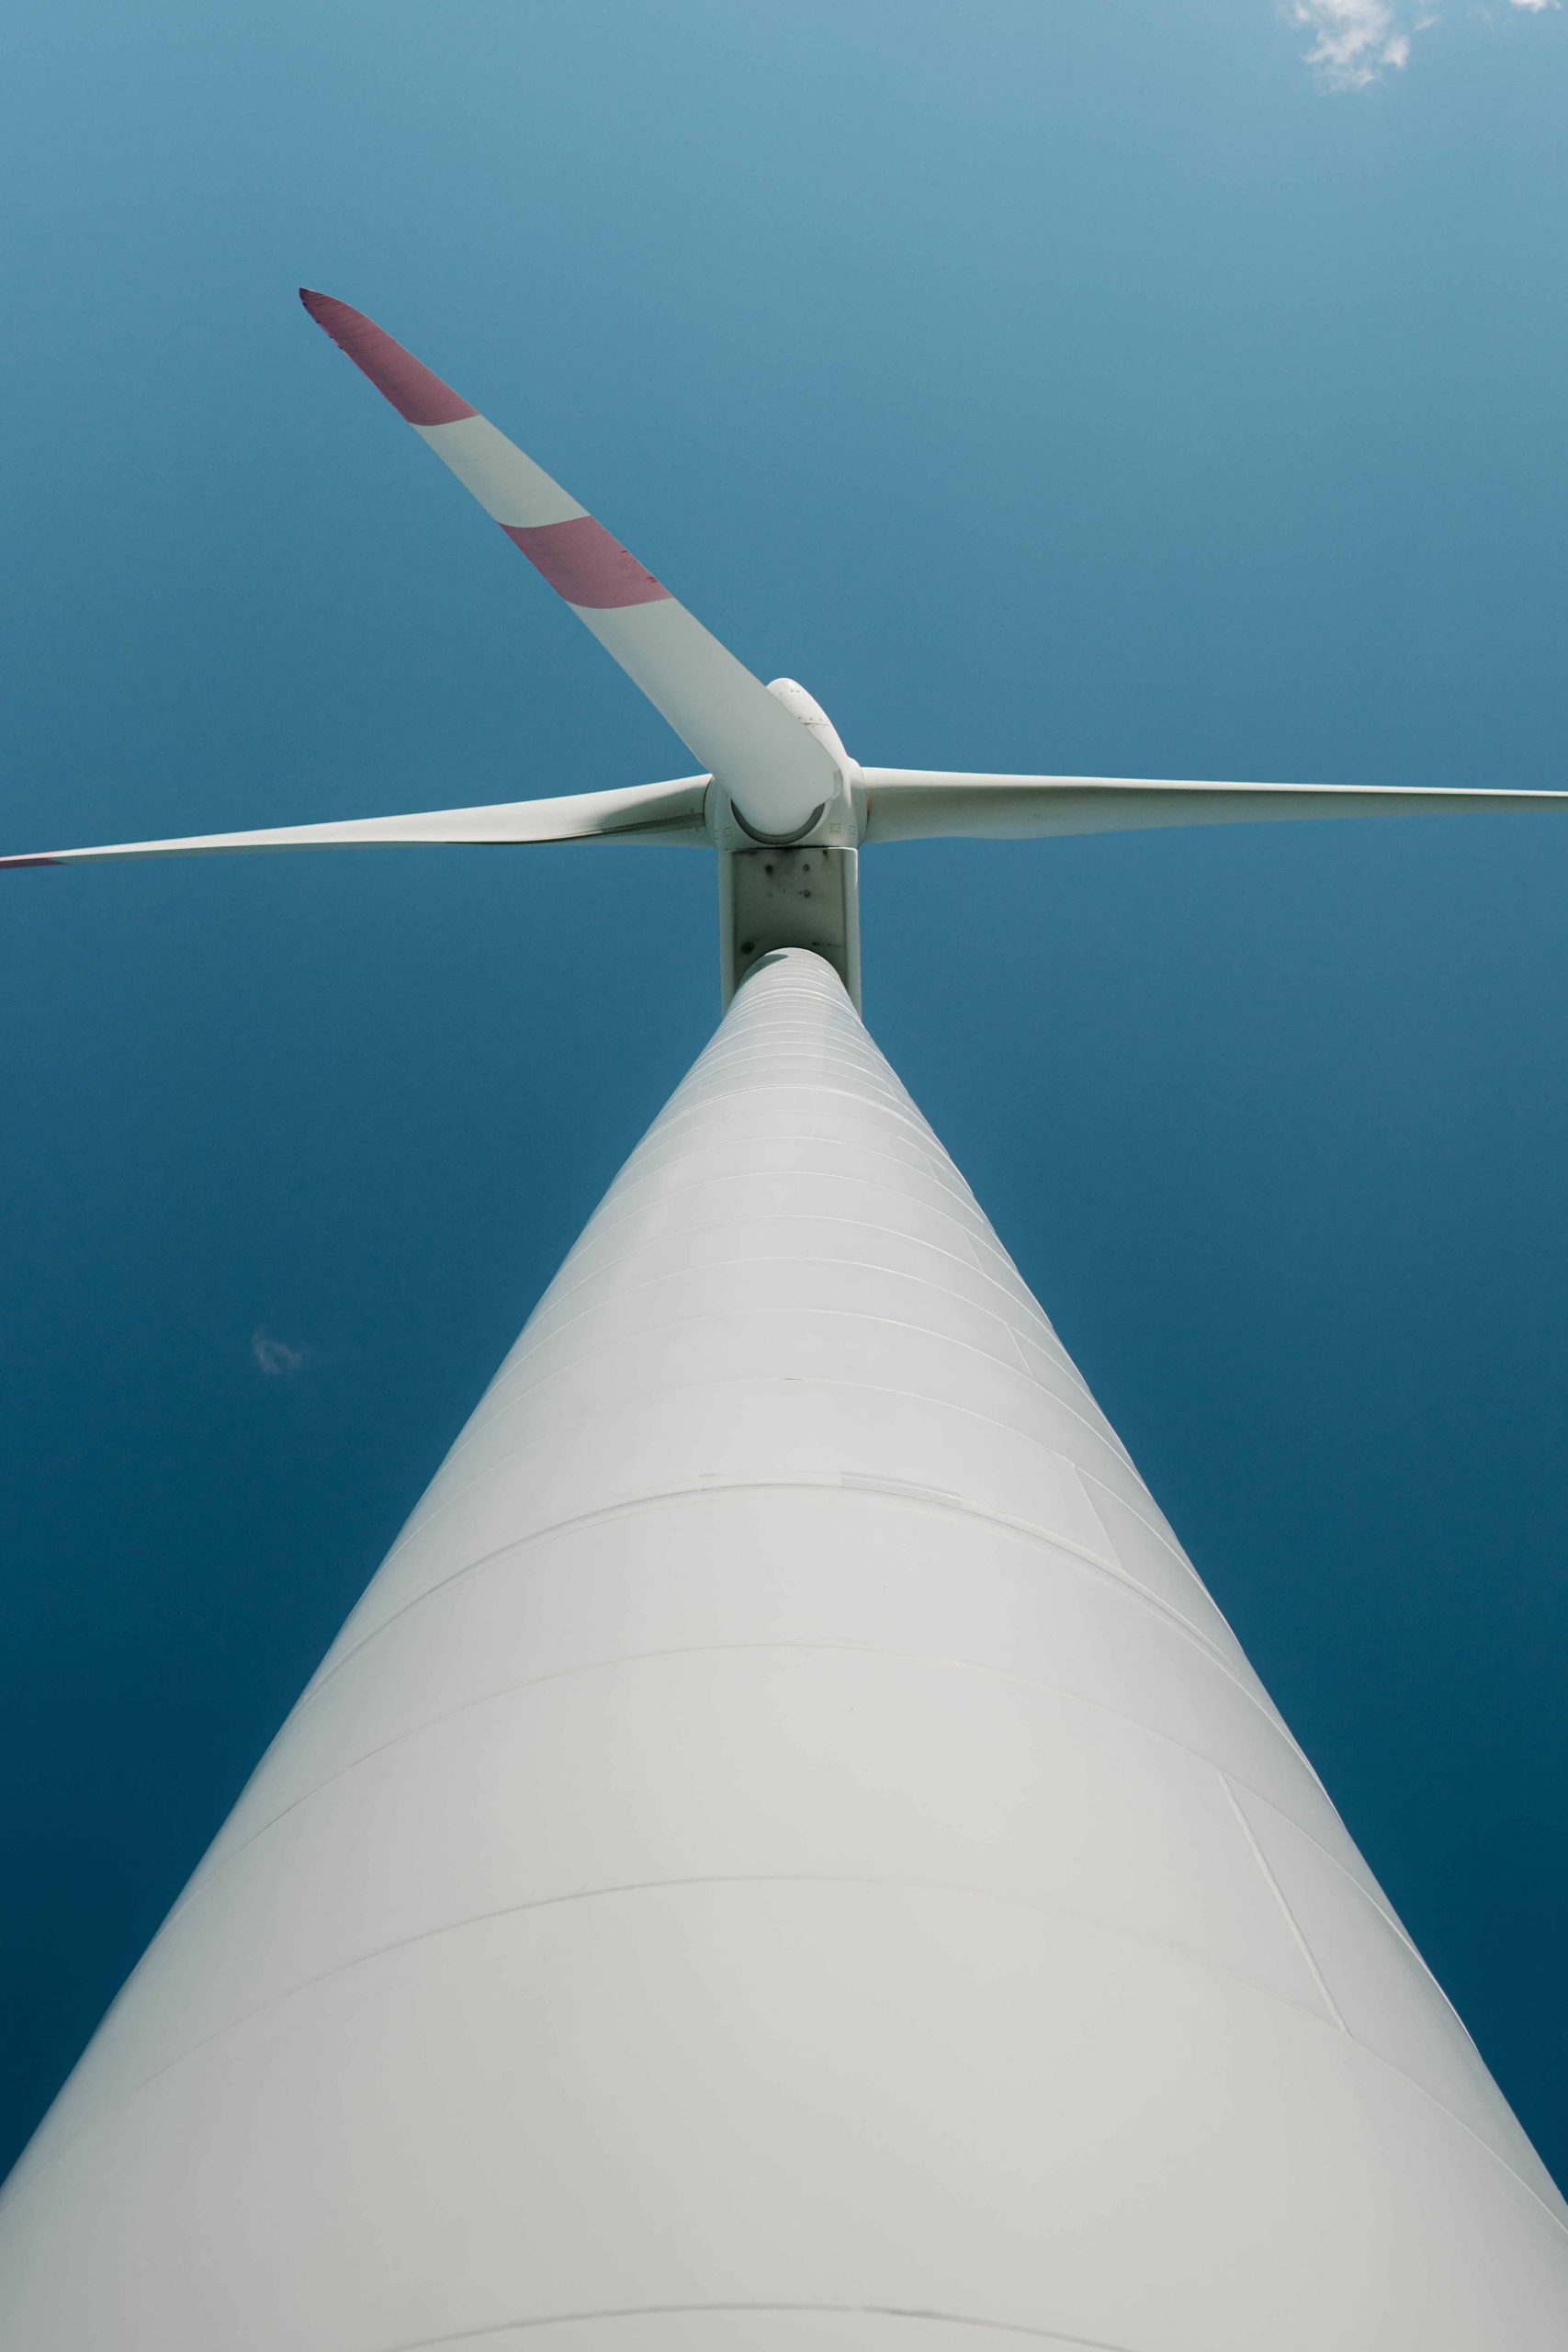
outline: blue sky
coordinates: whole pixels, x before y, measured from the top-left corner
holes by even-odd
[[[1568,11],[1382,0],[800,0],[787,8],[703,0],[116,7],[57,0],[12,12],[1,106],[6,711],[0,846],[8,850],[583,789],[687,771],[680,746],[299,310],[301,279],[364,306],[515,434],[761,673],[801,677],[863,760],[893,763],[1416,785],[1565,786]],[[1568,1711],[1567,822],[1485,819],[882,852],[864,870],[867,1015],[1072,1347],[1549,2162],[1568,2178]],[[199,863],[6,876],[0,1628],[3,2150],[18,2145],[186,1874],[602,1189],[716,1017],[712,872],[698,855],[592,847]]]

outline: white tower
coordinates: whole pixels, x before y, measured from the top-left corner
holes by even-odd
[[[0,2205],[0,2338],[10,2352],[921,2352],[1020,2341],[1116,2352],[1556,2352],[1568,2339],[1568,2211],[1115,1437],[939,1142],[869,1039],[853,1003],[856,845],[911,831],[1027,831],[1345,808],[1314,791],[863,773],[799,688],[769,695],[657,587],[611,605],[585,593],[631,577],[578,530],[572,599],[652,693],[714,769],[680,786],[269,838],[523,839],[632,831],[718,845],[732,1003],[714,1040],[625,1167],[32,2143]],[[412,368],[336,320],[341,341],[409,401]],[[493,503],[503,461],[476,435]]]

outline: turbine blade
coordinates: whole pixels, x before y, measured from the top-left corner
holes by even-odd
[[[705,813],[707,775],[616,790],[431,812],[88,847],[0,857],[0,867],[30,867],[130,857],[390,844],[497,845],[551,842],[591,838],[617,838],[658,842],[705,843],[708,839]]]
[[[304,307],[483,506],[736,801],[752,829],[765,835],[787,836],[802,831],[835,790],[836,768],[829,753],[788,710],[563,489],[446,384],[363,314],[333,298],[301,288]]]
[[[863,771],[868,807],[862,837],[864,843],[938,837],[1026,839],[1224,823],[1568,808],[1568,791],[1279,785],[1069,776],[1024,776],[866,767]]]

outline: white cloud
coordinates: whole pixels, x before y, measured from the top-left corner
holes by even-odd
[[[1386,73],[1403,71],[1409,62],[1413,38],[1437,24],[1439,12],[1434,0],[1283,0],[1287,20],[1314,36],[1305,58],[1324,87],[1338,90],[1364,89]],[[1562,7],[1565,0],[1508,0],[1512,8],[1537,14]]]
[[[299,1372],[309,1360],[310,1351],[303,1347],[295,1347],[273,1336],[263,1327],[258,1327],[251,1337],[251,1352],[257,1369],[267,1377],[286,1377]]]
[[[1385,72],[1403,70],[1408,62],[1412,33],[1424,29],[1432,19],[1427,13],[1413,17],[1394,0],[1289,0],[1290,20],[1316,36],[1305,60],[1326,87],[1351,90],[1367,86]]]

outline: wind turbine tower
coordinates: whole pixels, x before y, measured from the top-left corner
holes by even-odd
[[[936,834],[1017,839],[1180,824],[1563,807],[1568,796],[944,774],[861,766],[801,686],[761,684],[539,467],[358,311],[310,292],[305,306],[564,598],[690,748],[698,774],[581,797],[2,859],[0,865],[357,843],[618,841],[717,853],[724,1020],[610,1189],[23,2157],[0,2206],[0,2338],[10,2352],[1556,2352],[1568,2344],[1568,2211],[1167,1522],[947,1154],[861,1023],[856,865],[863,846]]]

